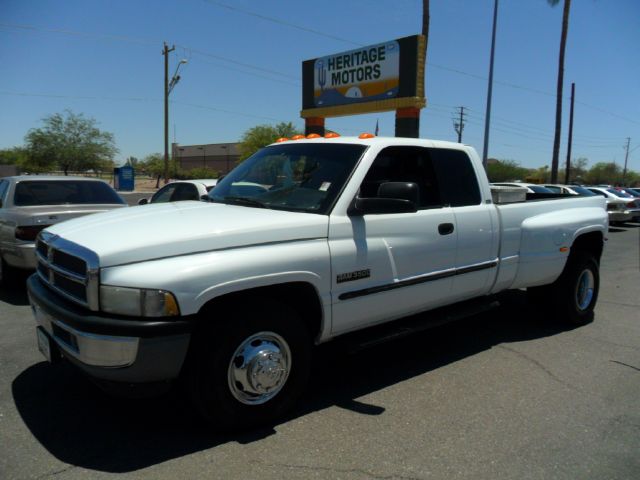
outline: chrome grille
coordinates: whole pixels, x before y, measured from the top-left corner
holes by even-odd
[[[46,232],[42,232],[38,237],[36,244],[36,254],[38,262],[37,273],[43,282],[66,298],[87,307],[92,310],[98,310],[99,268],[97,255],[91,250]]]

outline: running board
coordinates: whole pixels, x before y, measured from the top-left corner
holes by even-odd
[[[353,353],[412,335],[416,333],[489,311],[499,307],[501,303],[494,297],[484,297],[458,303],[451,306],[443,307],[407,317],[388,323],[345,335],[341,340],[345,341],[348,345],[348,352]]]

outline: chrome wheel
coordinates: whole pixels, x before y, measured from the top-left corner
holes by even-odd
[[[239,401],[248,405],[258,405],[267,402],[279,393],[284,386],[291,370],[292,361],[290,348],[284,338],[273,332],[259,332],[245,339],[236,350],[232,357],[228,367],[228,382],[231,393]]]
[[[579,277],[576,285],[575,296],[577,306],[579,310],[586,310],[590,305],[593,299],[595,284],[595,278],[593,273],[589,268],[582,271]]]

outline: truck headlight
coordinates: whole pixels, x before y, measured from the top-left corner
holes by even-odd
[[[163,290],[151,289],[142,289],[102,285],[100,288],[100,309],[104,312],[122,315],[144,317],[154,317],[175,316],[179,315],[179,310],[177,302],[172,293]]]

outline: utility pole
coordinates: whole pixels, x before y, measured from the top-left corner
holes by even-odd
[[[456,132],[458,135],[458,143],[462,143],[462,133],[464,129],[464,111],[465,107],[462,106],[458,107],[460,109],[459,116],[457,123],[454,118],[454,128]]]
[[[568,146],[566,165],[565,180],[565,184],[569,184],[571,157],[572,143],[573,123],[574,111],[575,89],[575,83],[572,83],[571,92],[570,118],[569,123]]]
[[[169,164],[169,149],[168,145],[169,139],[168,127],[169,121],[169,74],[168,70],[169,66],[169,53],[176,49],[173,45],[170,49],[165,41],[162,53],[164,57],[164,183],[168,184]]]
[[[493,73],[496,31],[497,23],[498,4],[498,0],[495,0],[494,7],[492,37],[490,60],[490,66],[488,84],[487,103],[485,119],[485,123],[484,142],[482,162],[486,170],[488,158],[489,134],[490,125],[491,103],[492,95]]]
[[[624,185],[626,180],[627,166],[631,137],[627,137],[627,143],[625,147],[626,151],[622,179],[623,187]]]

